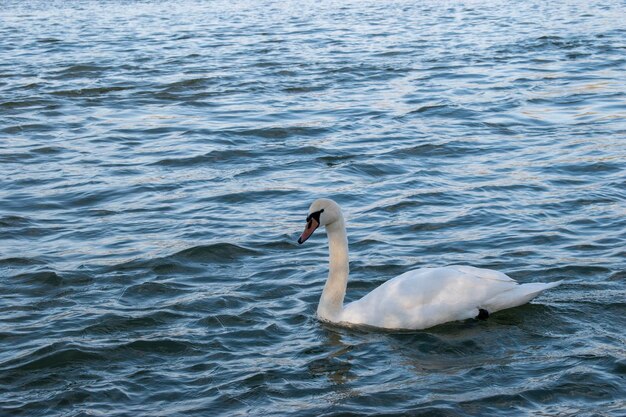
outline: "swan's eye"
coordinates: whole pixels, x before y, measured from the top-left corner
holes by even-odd
[[[322,209],[318,211],[312,213],[307,216],[306,220],[309,224],[310,225],[311,220],[314,219],[319,223],[320,223],[320,216],[323,211],[324,213],[324,209]]]

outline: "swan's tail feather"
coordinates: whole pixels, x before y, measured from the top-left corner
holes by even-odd
[[[561,284],[564,281],[557,281],[550,283],[534,283],[522,284],[508,291],[506,291],[489,300],[481,306],[491,313],[508,308],[516,307],[525,304],[546,290],[553,288]]]

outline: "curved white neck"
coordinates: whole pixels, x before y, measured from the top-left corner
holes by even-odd
[[[335,322],[340,321],[340,316],[343,309],[343,303],[346,290],[349,272],[348,245],[347,235],[344,221],[342,217],[326,227],[327,234],[329,241],[329,274],[321,296],[317,311],[318,316],[324,320]]]

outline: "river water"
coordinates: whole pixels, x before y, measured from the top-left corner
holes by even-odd
[[[4,1],[0,10],[0,415],[7,416],[230,416],[243,415],[614,416],[626,416],[626,6],[623,1],[265,1]],[[524,283],[564,280],[564,284],[524,306],[494,314],[489,320],[453,323],[418,332],[389,332],[331,327],[315,320],[315,310],[327,273],[327,240],[320,231],[303,246],[296,245],[311,200],[329,196],[341,204],[347,217],[351,254],[351,275],[346,300],[355,300],[386,280],[412,268],[464,264],[497,269]]]

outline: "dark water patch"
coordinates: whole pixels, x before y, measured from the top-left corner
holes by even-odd
[[[498,191],[507,192],[541,192],[549,189],[543,184],[519,183],[505,183],[507,184],[490,185],[480,186],[472,189],[471,191],[482,193],[486,195],[491,195],[497,193]]]
[[[151,282],[142,282],[144,283],[132,285],[126,288],[122,296],[123,298],[136,299],[145,299],[147,300],[156,298],[171,297],[179,296],[179,295],[187,293],[188,289],[187,285],[171,283]]]
[[[508,257],[521,258],[532,257],[537,255],[536,251],[532,250],[512,250],[514,251],[509,251],[504,253],[503,255]]]
[[[228,263],[257,255],[260,252],[239,245],[228,243],[216,243],[212,244],[197,246],[183,250],[171,256],[175,260],[211,263]]]
[[[65,148],[57,146],[42,146],[44,147],[40,147],[32,149],[29,151],[32,153],[43,155],[58,155],[63,153],[67,150]]]
[[[442,222],[421,222],[417,221],[409,227],[410,230],[416,232],[427,232],[441,230],[441,229],[452,230],[460,227],[465,229],[470,228],[474,225],[479,225],[482,227],[486,227],[492,225],[498,225],[503,226],[509,223],[509,218],[504,215],[498,214],[486,209],[479,209],[468,213],[453,217],[446,221]]]
[[[99,317],[96,323],[89,325],[80,331],[84,334],[124,334],[130,331],[138,331],[155,329],[174,322],[183,316],[169,312],[159,311],[154,313],[138,316],[126,316],[110,313]]]
[[[506,123],[490,122],[483,122],[482,124],[495,134],[502,135],[513,136],[518,134],[517,129],[512,129],[510,124]]]
[[[121,213],[119,211],[115,211],[103,209],[91,209],[84,211],[89,215],[95,217],[104,217],[118,215]]]
[[[526,392],[526,396],[537,402],[555,401],[555,397],[560,400],[567,399],[575,401],[595,402],[604,399],[612,399],[615,395],[621,391],[618,382],[609,382],[596,372],[568,372],[553,383],[547,383],[543,389]]]
[[[625,278],[626,278],[626,270],[622,270],[624,271],[617,271],[612,273],[608,279],[611,281],[620,281]]]
[[[197,291],[190,296],[178,298],[168,305],[173,310],[181,312],[191,312],[203,315],[209,312],[236,312],[237,314],[243,310],[254,298],[242,291],[232,291],[232,278],[231,281],[224,280],[221,287],[210,286],[213,290],[203,293]],[[204,278],[200,281],[199,285],[206,285],[208,279]]]
[[[468,119],[473,117],[473,113],[469,109],[465,109],[455,106],[447,104],[435,104],[431,105],[426,105],[418,108],[407,113],[404,117],[409,117],[413,115],[424,115],[428,117],[460,118],[464,119]]]
[[[549,171],[554,171],[563,173],[576,175],[581,174],[587,174],[591,175],[596,174],[600,174],[620,172],[621,168],[619,163],[599,162],[594,163],[568,164],[557,165],[549,168]]]
[[[36,42],[41,43],[47,44],[52,43],[58,43],[62,42],[62,40],[57,38],[49,37],[45,37],[43,38],[37,39]]]
[[[210,165],[217,163],[240,164],[249,164],[251,160],[259,157],[259,154],[251,150],[242,150],[234,149],[232,150],[217,150],[201,155],[179,158],[169,158],[161,160],[151,164],[152,165],[175,167],[182,167],[187,168],[196,165]]]
[[[402,1],[341,4],[302,2],[295,8],[276,3],[176,2],[145,1],[128,4],[87,0],[76,7],[61,3],[4,1],[0,19],[8,24],[0,28],[0,172],[0,312],[0,390],[5,414],[29,416],[146,415],[560,415],[622,415],[624,281],[623,150],[623,28],[619,2],[516,3],[504,8],[496,3],[436,5]],[[523,283],[565,281],[529,304],[492,314],[488,321],[468,320],[419,331],[397,332],[328,326],[314,317],[328,271],[328,246],[323,228],[302,246],[296,243],[310,201],[324,195],[339,200],[347,220],[352,264],[346,300],[353,301],[392,277],[417,267],[468,264],[500,270]]]
[[[80,363],[106,360],[106,357],[82,347],[73,345],[67,345],[58,343],[48,345],[22,357],[5,362],[0,365],[0,370],[4,372],[9,371],[13,377],[17,377],[18,372],[34,371],[44,369],[66,368]]]
[[[161,137],[170,134],[185,132],[187,129],[183,126],[174,124],[169,126],[154,127],[140,128],[129,127],[125,126],[119,129],[115,130],[115,133],[120,135],[127,136],[134,136],[140,134],[143,136]],[[129,146],[140,144],[129,141],[125,144]]]
[[[157,275],[161,276],[185,274],[194,274],[202,271],[202,268],[186,262],[182,262],[175,259],[175,255],[159,258],[155,258],[146,260],[142,259],[135,259],[103,268],[105,272],[121,272],[144,271],[149,271]]]
[[[170,339],[153,339],[149,340],[137,340],[126,344],[117,349],[133,351],[149,354],[157,354],[174,355],[183,353],[187,355],[192,354],[197,351],[192,343],[179,341]]]
[[[297,95],[298,94],[314,93],[323,91],[328,89],[332,86],[329,84],[320,84],[318,85],[307,85],[303,86],[301,85],[297,86],[285,87],[284,90],[285,93]]]
[[[111,201],[121,197],[126,191],[122,189],[110,189],[108,190],[100,188],[96,190],[95,187],[89,187],[90,183],[95,183],[91,181],[89,183],[83,184],[73,184],[69,187],[64,186],[61,188],[71,190],[66,192],[60,192],[49,199],[50,203],[57,203],[60,207],[69,208],[96,207],[106,201]],[[79,188],[86,189],[92,188],[88,191],[75,191]]]
[[[80,408],[81,404],[89,403],[98,404],[100,409],[109,409],[109,402],[124,402],[130,399],[128,395],[123,390],[115,388],[103,389],[89,389],[78,386],[70,386],[63,390],[58,389],[46,400],[30,402],[6,409],[17,415],[30,415],[38,413],[49,413],[59,409],[73,409]],[[68,415],[84,417],[92,413],[82,411],[78,411]],[[93,382],[89,380],[85,382]]]
[[[227,328],[232,330],[234,328],[248,328],[252,325],[258,324],[257,320],[251,317],[253,315],[246,315],[219,314],[212,316],[206,317],[198,321],[198,325],[205,326],[212,328],[219,327],[226,329]]]
[[[238,130],[229,132],[229,133],[237,136],[250,137],[256,137],[266,139],[286,139],[294,137],[313,137],[320,136],[326,133],[331,133],[332,128],[309,126],[291,126],[289,127],[272,127]]]
[[[170,93],[177,93],[190,91],[194,91],[199,88],[209,87],[219,79],[215,80],[210,78],[191,78],[182,81],[178,81],[167,85],[163,91]]]
[[[570,200],[564,200],[552,203],[542,203],[534,205],[545,213],[577,213],[581,210],[590,207],[597,207],[608,206],[616,203],[618,199],[611,197],[610,198],[599,196],[595,196],[588,194],[585,196]]]
[[[355,174],[361,177],[380,178],[386,176],[399,175],[404,173],[407,171],[398,164],[390,163],[381,163],[377,162],[365,163],[352,162],[342,167],[342,169],[354,175]]]
[[[31,285],[42,285],[47,286],[58,287],[64,285],[66,281],[59,275],[53,271],[39,271],[41,272],[36,272],[18,275],[13,278],[13,282],[15,283]]]
[[[245,179],[256,178],[268,174],[274,171],[275,167],[263,164],[264,165],[259,165],[245,164],[248,166],[254,168],[245,168],[240,171],[231,177],[234,179],[243,180]],[[300,164],[300,162],[296,160],[287,162],[283,161],[281,164],[286,171],[290,169],[297,169]]]
[[[399,213],[408,212],[422,206],[448,206],[458,204],[459,196],[452,193],[430,192],[424,192],[408,196],[398,201],[398,199],[393,199],[390,201],[379,202],[375,207],[366,211],[369,213],[380,211],[391,213]]]
[[[426,143],[408,147],[395,149],[387,153],[387,155],[410,157],[447,157],[454,158],[461,157],[468,154],[476,154],[485,152],[484,148],[475,144],[456,142],[450,142],[448,143],[442,143],[438,144],[434,143]]]
[[[45,262],[36,258],[28,258],[14,257],[12,258],[8,258],[0,259],[0,266],[13,267],[35,266],[36,265],[45,265]]]
[[[294,190],[285,190],[268,189],[261,191],[238,191],[216,196],[209,199],[213,202],[217,202],[223,204],[235,205],[250,202],[255,202],[255,204],[259,204],[274,201],[275,198],[289,196],[294,194]]]
[[[26,123],[22,124],[14,125],[6,127],[1,130],[4,133],[11,135],[21,134],[29,132],[33,133],[34,132],[40,133],[47,132],[51,132],[55,129],[48,124],[42,123]]]
[[[561,264],[555,263],[543,270],[543,274],[547,276],[551,276],[572,277],[576,276],[583,277],[602,277],[611,272],[611,269],[608,265],[604,266],[593,265],[577,262],[569,262],[571,263]],[[528,270],[528,275],[536,275],[536,271]],[[592,282],[596,282],[598,280],[593,278]],[[575,284],[580,286],[580,283]],[[571,279],[567,280],[571,282]]]
[[[331,167],[337,166],[353,160],[359,157],[356,155],[327,155],[316,158],[317,161],[322,162]]]
[[[58,90],[50,92],[50,94],[57,97],[68,98],[91,98],[104,96],[113,93],[120,92],[132,89],[132,87],[128,86],[108,86],[104,87],[95,87],[72,89],[62,90]]]
[[[30,97],[19,100],[0,102],[0,108],[6,111],[17,110],[23,110],[30,109],[35,110],[44,109],[51,110],[61,108],[60,104],[50,100],[38,98]],[[8,127],[2,130],[6,133],[13,134],[21,132],[25,128],[20,125],[12,127]]]
[[[74,64],[58,71],[49,76],[50,79],[63,79],[61,80],[76,78],[84,78],[100,77],[102,73],[109,69],[109,67],[102,66],[90,64]]]
[[[257,241],[253,240],[250,244],[251,247],[258,251],[258,253],[264,253],[271,252],[284,253],[298,246],[297,241],[292,234],[284,234],[276,237],[274,240],[267,242]]]
[[[0,281],[0,285],[6,293],[13,297],[38,297],[34,300],[30,300],[29,305],[39,308],[51,308],[55,306],[66,306],[73,305],[73,301],[65,299],[75,293],[89,287],[94,282],[92,276],[88,274],[79,272],[73,272],[62,274],[53,271],[41,270],[40,266],[20,265],[9,268],[7,276]]]
[[[186,264],[185,263],[173,262],[166,258],[161,262],[152,263],[150,267],[153,272],[161,276],[168,275],[193,274],[201,272],[204,269]]]
[[[615,374],[624,375],[626,375],[626,360],[616,360],[614,366],[614,370],[613,370]]]

